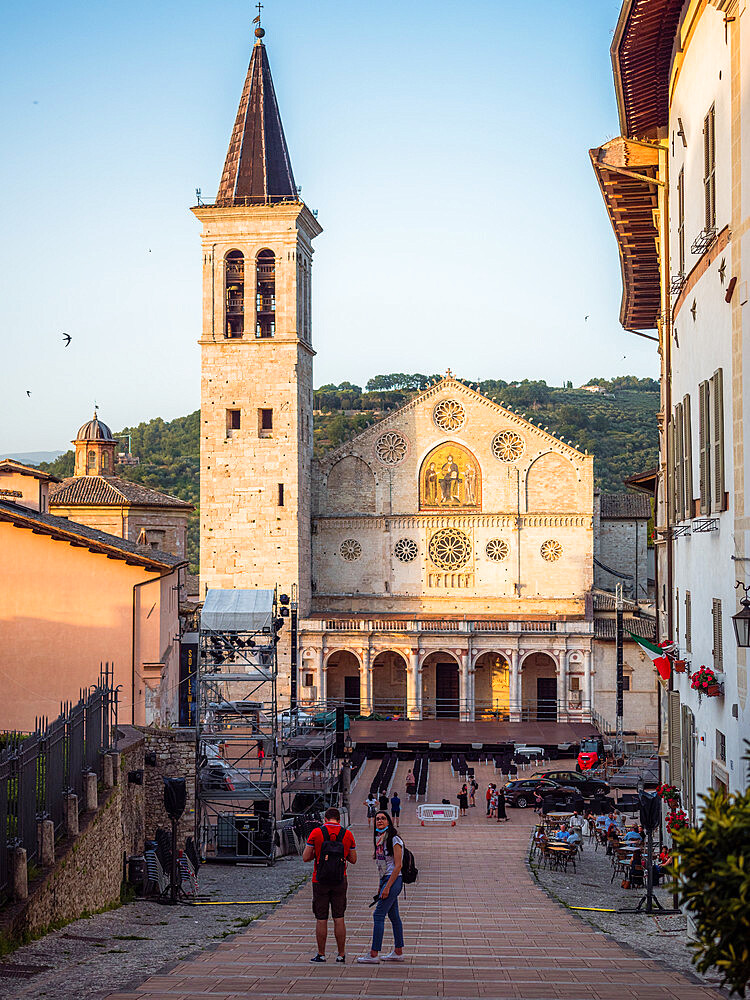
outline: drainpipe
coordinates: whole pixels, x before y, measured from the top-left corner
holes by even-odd
[[[168,571],[150,579],[142,581],[133,585],[132,592],[132,621],[131,644],[131,724],[135,726],[135,691],[136,669],[136,591],[143,586],[160,581],[167,578],[176,572],[179,586],[179,570],[188,564],[185,561],[172,568]]]

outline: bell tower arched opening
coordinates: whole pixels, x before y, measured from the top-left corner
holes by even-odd
[[[225,337],[229,339],[242,338],[244,331],[244,284],[245,280],[244,271],[244,256],[239,250],[232,250],[227,253],[225,259]]]
[[[275,289],[275,257],[272,251],[268,249],[263,249],[258,252],[256,259],[256,338],[261,339],[272,338],[275,334],[275,312],[276,308]]]

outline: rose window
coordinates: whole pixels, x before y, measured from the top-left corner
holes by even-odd
[[[401,561],[405,563],[413,561],[418,555],[418,547],[416,542],[409,538],[402,538],[397,541],[394,550],[396,557]]]
[[[489,559],[495,561],[502,561],[506,559],[509,553],[509,547],[506,541],[496,538],[489,541],[486,546],[486,554]]]
[[[395,465],[402,461],[406,455],[407,447],[406,439],[399,433],[394,431],[390,431],[382,435],[377,441],[375,445],[375,451],[379,460],[385,464],[390,465]]]
[[[452,399],[447,399],[438,403],[434,410],[434,423],[442,430],[451,432],[459,429],[464,425],[466,417],[466,412],[464,407],[458,400]]]
[[[492,442],[492,451],[496,458],[503,462],[510,463],[518,460],[523,453],[525,447],[523,439],[519,435],[512,431],[504,431],[495,435]]]
[[[545,541],[541,546],[540,551],[543,559],[548,562],[553,562],[559,560],[562,555],[563,551],[562,545],[556,540],[551,539]]]
[[[362,549],[360,543],[354,539],[346,539],[341,544],[340,549],[340,553],[343,559],[347,561],[356,561],[361,555]]]
[[[432,537],[429,544],[429,556],[433,563],[442,570],[456,570],[462,568],[468,561],[471,555],[471,542],[467,535],[455,528],[447,528],[437,531]]]

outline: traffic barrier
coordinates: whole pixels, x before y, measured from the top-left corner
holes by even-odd
[[[450,822],[451,826],[455,826],[459,813],[459,809],[457,805],[449,804],[428,804],[424,803],[417,806],[417,815],[422,826],[427,822]]]

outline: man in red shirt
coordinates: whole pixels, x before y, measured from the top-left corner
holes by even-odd
[[[326,962],[325,955],[329,909],[334,922],[334,932],[338,949],[337,963],[345,963],[345,946],[346,932],[344,918],[347,890],[346,863],[355,864],[357,859],[355,840],[351,832],[340,827],[340,811],[332,806],[325,813],[323,826],[315,828],[310,834],[302,856],[305,862],[315,861],[313,876],[313,911],[316,921],[317,954],[310,961],[314,963]],[[326,845],[325,855],[321,864],[321,850]]]

